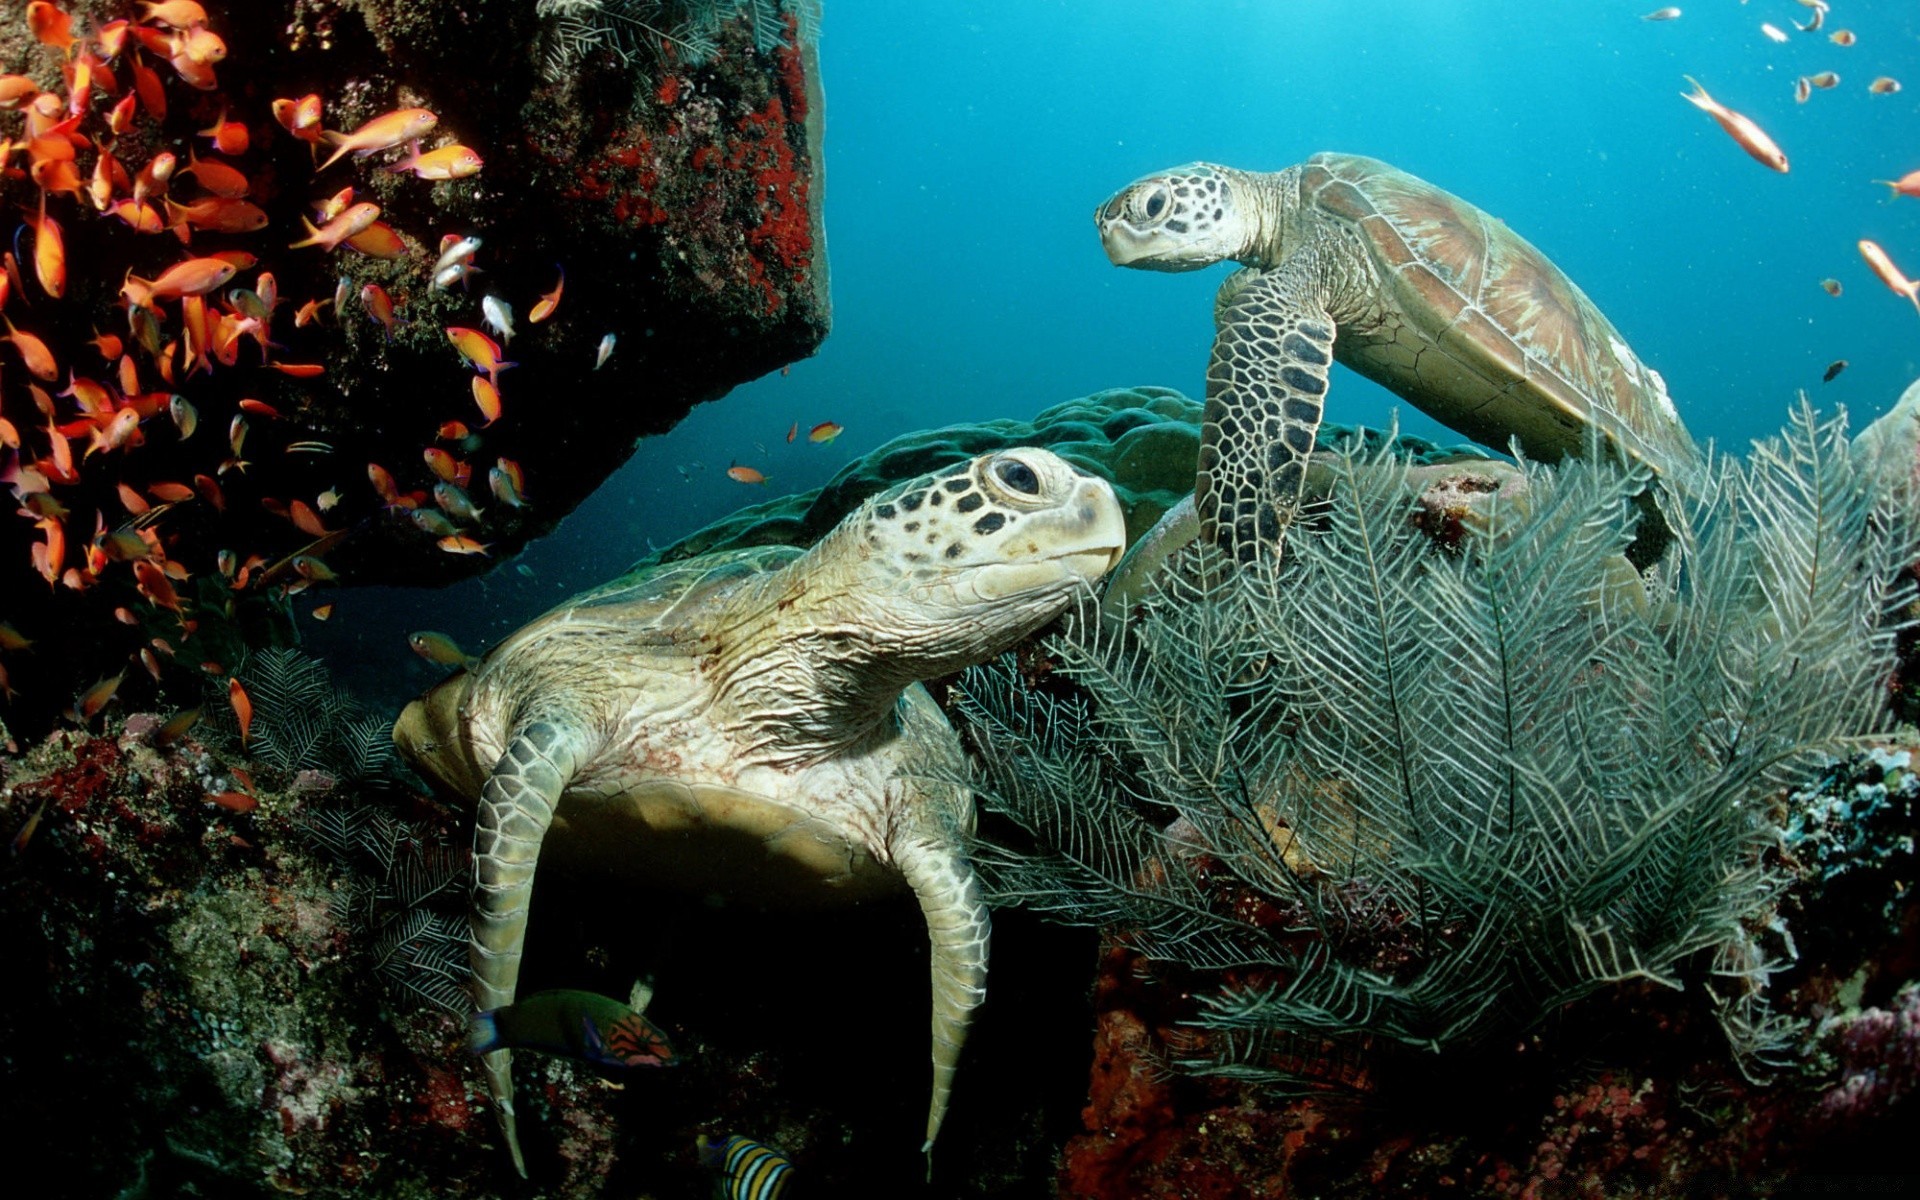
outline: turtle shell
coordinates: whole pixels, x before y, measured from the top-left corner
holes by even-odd
[[[1499,449],[1515,436],[1528,455],[1546,462],[1583,451],[1589,428],[1597,426],[1619,450],[1664,472],[1698,457],[1657,373],[1644,365],[1587,296],[1543,254],[1499,220],[1442,189],[1375,159],[1325,152],[1307,160],[1300,173],[1300,203],[1322,222],[1352,229],[1382,286],[1366,312],[1333,314],[1342,323],[1334,351],[1340,362],[1402,395],[1451,427]]]

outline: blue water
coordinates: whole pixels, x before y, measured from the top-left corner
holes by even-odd
[[[1031,415],[1062,400],[1116,385],[1162,384],[1200,396],[1211,335],[1211,294],[1229,267],[1173,276],[1112,268],[1093,234],[1093,208],[1126,181],[1195,158],[1275,171],[1323,149],[1379,156],[1503,218],[1567,271],[1659,372],[1695,436],[1737,451],[1779,427],[1797,389],[1870,420],[1920,374],[1920,313],[1873,278],[1854,248],[1860,237],[1878,240],[1911,275],[1920,274],[1920,204],[1873,183],[1920,168],[1920,6],[1888,0],[1836,0],[1825,31],[1794,31],[1808,11],[1790,0],[1696,0],[1676,22],[1643,23],[1653,0],[1239,0],[1002,0],[936,3],[826,0],[819,62],[826,96],[826,219],[834,329],[816,357],[739,389],[638,448],[631,462],[551,535],[487,579],[443,591],[348,595],[319,646],[333,661],[424,686],[441,672],[414,661],[403,640],[408,628],[443,628],[476,652],[565,596],[743,504],[821,485],[841,466],[900,433],[957,422]],[[1710,119],[1680,98],[1686,73],[1768,130],[1792,159],[1784,177],[1749,159]],[[1397,408],[1404,430],[1458,440],[1384,390],[1336,367],[1328,418],[1380,424]],[[833,419],[847,431],[829,446],[784,443],[787,427]],[[1842,85],[1795,104],[1796,76],[1837,70]],[[760,467],[769,483],[743,487],[722,474],[732,460]],[[1884,73],[1909,85],[1895,96],[1869,95],[1866,83]],[[1844,26],[1859,35],[1852,48],[1833,46],[1826,34]],[[1759,32],[1765,20],[1791,35],[1777,46]],[[1851,363],[1833,384],[1820,383],[1828,362]],[[1845,285],[1837,300],[1818,286],[1828,276]]]

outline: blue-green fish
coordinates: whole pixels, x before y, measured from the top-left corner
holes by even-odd
[[[574,990],[548,990],[528,996],[507,1007],[477,1013],[469,1020],[468,1049],[479,1055],[502,1049],[527,1049],[577,1058],[598,1066],[616,1068],[674,1065],[676,1055],[664,1033],[627,1005],[596,993]]]
[[[775,1200],[786,1193],[793,1169],[790,1161],[776,1150],[741,1136],[731,1136],[716,1145],[701,1134],[695,1141],[702,1163],[718,1170],[721,1175],[720,1196],[725,1200]]]

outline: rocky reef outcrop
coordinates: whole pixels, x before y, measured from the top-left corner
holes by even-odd
[[[204,20],[125,0],[11,6],[0,20],[0,67],[10,90],[0,113],[0,203],[29,215],[3,306],[17,333],[0,352],[0,475],[32,518],[0,527],[0,619],[58,654],[7,660],[11,687],[43,707],[65,701],[161,630],[130,640],[112,629],[115,607],[154,616],[156,586],[138,585],[138,561],[160,567],[185,597],[185,621],[242,623],[256,642],[269,631],[284,589],[343,583],[435,583],[475,573],[551,527],[629,456],[636,438],[668,430],[694,405],[813,352],[830,323],[819,146],[824,110],[802,4],[655,4],[660,38],[612,40],[565,14],[585,7],[506,0],[296,0],[187,6]],[[497,355],[452,329],[490,338],[511,366],[477,374],[470,357]],[[341,156],[323,129],[381,149]],[[432,115],[424,128],[376,121],[408,109]],[[482,311],[488,296],[505,306],[505,328]],[[559,303],[536,324],[543,296]]]

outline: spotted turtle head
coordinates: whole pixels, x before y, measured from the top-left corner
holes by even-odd
[[[1095,219],[1107,256],[1116,265],[1163,271],[1189,271],[1241,256],[1254,239],[1258,220],[1242,173],[1208,163],[1195,163],[1148,175],[1124,187],[1096,210]]]

